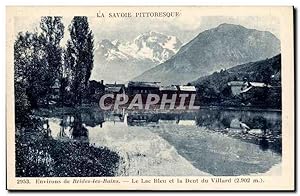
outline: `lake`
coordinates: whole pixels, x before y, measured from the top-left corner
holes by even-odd
[[[75,140],[79,142],[85,142],[97,147],[105,146],[114,151],[119,153],[122,158],[117,176],[181,176],[228,175],[232,176],[245,175],[275,175],[274,173],[270,174],[273,168],[281,165],[281,111],[276,111],[223,109],[215,108],[203,108],[198,111],[190,112],[143,112],[133,111],[111,112],[103,112],[93,109],[84,109],[79,112],[67,112],[58,116],[52,115],[47,116],[52,135],[55,139],[64,140]]]

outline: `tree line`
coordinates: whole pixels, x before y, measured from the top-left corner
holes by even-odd
[[[70,36],[65,47],[61,47],[61,42],[64,36],[65,27],[62,21],[62,17],[56,16],[46,16],[41,18],[39,32],[19,32],[14,43],[14,71],[15,99],[16,118],[24,116],[22,115],[32,109],[40,107],[47,107],[51,101],[53,94],[53,87],[57,82],[59,85],[59,99],[57,104],[68,104],[74,107],[81,105],[87,93],[88,87],[88,83],[93,67],[93,59],[94,41],[92,29],[90,30],[87,17],[83,16],[74,16],[68,29]]]

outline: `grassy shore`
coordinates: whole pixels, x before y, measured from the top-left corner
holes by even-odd
[[[56,140],[49,136],[47,134],[38,121],[29,127],[22,128],[16,132],[16,176],[19,177],[87,177],[110,176],[114,176],[118,168],[120,158],[118,154],[106,148],[98,148],[91,146],[87,143],[83,143],[74,141],[64,141]]]

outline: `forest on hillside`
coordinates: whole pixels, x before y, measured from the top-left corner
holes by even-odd
[[[265,108],[272,108],[281,109],[281,56],[280,54],[271,58],[255,62],[252,62],[236,66],[226,70],[222,70],[219,72],[215,72],[210,75],[202,77],[191,83],[196,86],[198,90],[197,93],[199,99],[202,105],[210,105],[233,106],[239,106],[246,105],[257,106]],[[241,96],[233,96],[230,87],[228,83],[232,81],[239,81],[260,82],[272,86],[269,88],[264,88],[258,91],[254,91],[251,97],[246,100]]]

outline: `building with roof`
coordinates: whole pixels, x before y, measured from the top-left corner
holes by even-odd
[[[171,86],[160,86],[159,89],[160,92],[177,92],[178,90],[177,86],[173,85],[169,85]]]
[[[231,91],[234,96],[239,95],[244,93],[248,93],[253,90],[257,88],[270,88],[271,86],[272,85],[268,85],[262,82],[257,82],[239,81],[230,81],[232,82],[228,82],[228,86],[232,87],[231,88]]]
[[[90,98],[93,102],[97,102],[99,101],[101,96],[105,93],[105,87],[103,83],[103,80],[100,81],[100,82],[93,80],[91,81],[89,81],[89,92]]]
[[[159,90],[161,95],[166,94],[168,95],[168,97],[172,96],[174,94],[178,94],[178,87],[174,85],[169,85],[171,86],[163,86],[159,87]]]
[[[159,94],[160,82],[140,82],[130,81],[127,88],[129,96],[131,96],[137,94]]]
[[[114,83],[116,84],[105,84],[105,93],[108,94],[124,94],[125,92],[125,86],[124,84],[120,84]]]
[[[194,86],[181,86],[183,85],[179,86],[179,91],[182,93],[187,93],[191,94],[196,93],[196,87]]]
[[[182,94],[186,94],[190,96],[186,97],[184,104],[187,105],[189,105],[192,97],[192,95],[196,96],[196,88],[195,86],[187,85],[182,85],[178,86],[178,95]],[[199,105],[199,102],[195,96],[195,103],[193,104],[198,105]],[[180,97],[179,95],[178,98]],[[178,104],[178,101],[177,102]]]

